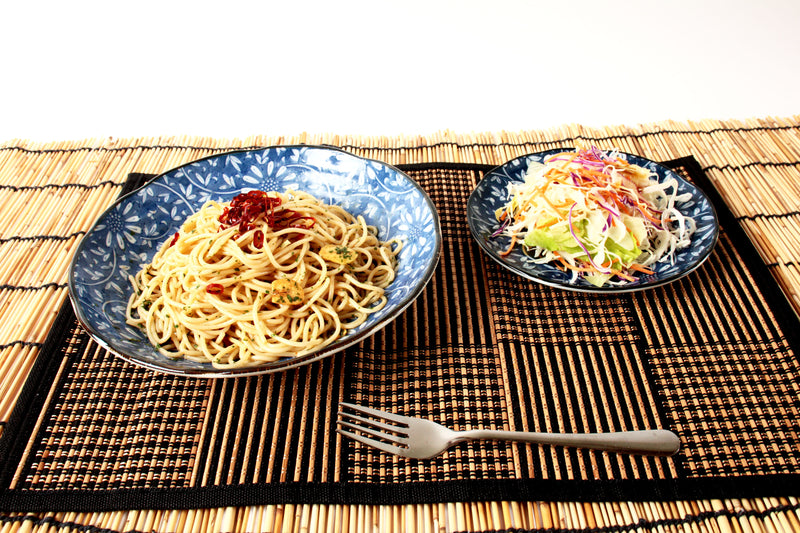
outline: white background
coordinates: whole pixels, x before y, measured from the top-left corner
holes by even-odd
[[[679,121],[797,115],[800,111],[800,2],[795,0],[561,1],[486,0],[284,1],[276,2],[139,0],[132,2],[6,0],[0,4],[0,142],[17,139],[44,141],[189,134],[221,138],[242,138],[255,134],[291,136],[301,132],[364,135],[428,134],[448,129],[456,133],[541,129],[574,122],[588,126],[629,125],[672,119]]]

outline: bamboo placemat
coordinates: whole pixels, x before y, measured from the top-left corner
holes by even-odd
[[[723,205],[718,205],[723,232],[716,253],[695,275],[666,287],[627,296],[597,297],[550,289],[522,280],[483,258],[463,222],[466,198],[487,166],[437,164],[402,166],[432,195],[443,224],[444,250],[439,271],[421,297],[403,317],[357,347],[325,362],[264,378],[220,381],[177,379],[130,367],[90,342],[66,307],[31,378],[37,388],[24,391],[33,401],[19,408],[7,429],[17,446],[0,441],[0,456],[8,457],[0,481],[12,490],[0,493],[0,506],[30,510],[71,510],[128,508],[222,506],[280,502],[348,504],[388,503],[399,504],[491,499],[628,500],[790,494],[800,485],[800,448],[796,439],[800,385],[799,340],[793,336],[798,320],[786,315],[787,301],[763,279],[762,264]],[[455,428],[493,427],[539,431],[585,432],[668,427],[681,433],[685,449],[676,460],[577,452],[485,442],[460,448],[428,464],[398,459],[340,439],[332,430],[336,406],[341,399],[438,419]],[[698,169],[692,158],[676,162],[682,173]],[[691,328],[684,325],[685,315],[693,317]],[[703,385],[712,375],[713,387]]]
[[[576,138],[597,139],[600,146],[613,146],[659,160],[693,153],[720,189],[742,224],[753,235],[777,221],[790,228],[795,212],[791,190],[796,181],[797,121],[788,119],[705,125],[671,124],[623,131],[565,128],[560,131],[478,137],[443,134],[440,139],[347,139],[323,137],[305,141],[344,145],[351,151],[397,163],[404,162],[466,159],[471,162],[495,164],[525,152],[571,143]],[[44,205],[53,199],[75,207],[67,214],[50,210],[50,216],[20,217],[22,211],[11,208],[9,220],[21,220],[0,238],[10,251],[2,265],[47,264],[26,278],[18,268],[5,268],[5,290],[13,303],[2,307],[6,313],[27,304],[44,308],[45,326],[25,323],[23,317],[15,317],[17,337],[9,337],[3,353],[29,354],[27,360],[35,356],[63,299],[65,275],[58,270],[58,257],[70,256],[70,247],[119,189],[126,171],[156,172],[211,152],[189,148],[212,145],[196,139],[158,139],[119,144],[103,142],[62,146],[29,146],[0,149],[2,190],[15,205]],[[495,529],[526,526],[615,529],[624,526],[666,527],[677,524],[693,529],[722,524],[747,524],[768,527],[774,523],[797,524],[794,498],[753,498],[744,500],[671,502],[629,502],[581,504],[540,500],[521,503],[439,504],[404,506],[266,506],[223,510],[85,514],[56,514],[25,517],[7,516],[7,525],[34,525],[40,519],[43,527],[89,524],[110,529],[174,529],[177,524],[191,524],[197,529],[231,529],[248,521],[284,526],[379,523],[397,528],[416,522],[429,529],[446,523],[446,529]],[[785,287],[794,267],[791,240],[774,238],[784,230],[773,231],[771,238],[752,237],[762,250],[768,248],[759,242],[781,242],[782,249],[773,257],[763,254]],[[691,139],[687,152],[677,149],[664,158],[648,151],[650,146],[686,147],[681,138]],[[269,139],[230,143],[227,148],[273,144]],[[734,185],[724,188],[729,179],[742,186],[747,202],[734,201],[744,193]],[[105,188],[114,191],[102,200],[90,200]],[[708,154],[725,153],[727,159],[715,159]],[[66,220],[68,231],[53,229]],[[25,357],[12,357],[20,369]],[[785,191],[777,200],[770,190]],[[56,300],[51,309],[42,304]],[[148,156],[159,155],[156,164]],[[18,194],[30,196],[20,202]],[[12,382],[4,390],[14,391]],[[6,367],[3,376],[13,375]],[[4,356],[4,365],[13,359]]]

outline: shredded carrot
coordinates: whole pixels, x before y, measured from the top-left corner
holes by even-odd
[[[571,184],[569,180],[571,174],[563,169],[557,168],[553,168],[549,170],[545,176],[551,181],[546,182],[546,184],[542,191],[543,192],[550,183]]]
[[[555,257],[559,260],[562,266],[566,269],[584,273],[588,272],[595,273],[598,271],[596,269],[589,267],[580,267],[573,265],[569,263],[558,253],[554,253]]]
[[[570,158],[559,168],[563,169],[572,164],[579,154],[575,152],[566,152],[558,155],[561,156],[565,156]]]
[[[547,187],[543,187],[540,198],[541,199],[551,207],[556,214],[560,214],[560,208],[564,208],[572,204],[572,201],[566,200],[558,204],[554,204],[544,193]],[[526,201],[525,208],[532,202],[533,198],[531,197]]]
[[[598,185],[605,186],[609,176],[602,172],[590,169],[582,169],[579,174],[582,177],[586,177]]]
[[[538,229],[544,229],[549,227],[555,224],[559,221],[556,217],[552,217],[542,223],[539,219],[534,226]]]
[[[620,271],[612,271],[612,275],[613,274],[617,276],[628,281],[635,281],[635,278]]]
[[[647,274],[654,274],[654,271],[636,263],[632,263],[629,267],[632,271],[633,270]]]
[[[511,242],[509,246],[504,252],[500,252],[499,255],[503,257],[504,257],[510,254],[513,249],[515,245],[517,240],[516,235],[512,235],[511,238]]]
[[[647,206],[643,205],[639,202],[637,202],[637,206],[641,209],[639,209],[643,216],[655,224],[659,226],[661,226],[662,222],[660,219],[657,219],[651,215],[647,212]]]

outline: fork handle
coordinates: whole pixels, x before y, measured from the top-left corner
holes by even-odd
[[[469,430],[458,432],[455,442],[480,439],[518,441],[549,445],[556,445],[626,453],[666,456],[675,454],[680,449],[680,438],[674,433],[667,430],[646,430],[599,433],[569,434],[505,431],[499,430]]]

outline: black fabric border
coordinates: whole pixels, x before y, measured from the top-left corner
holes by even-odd
[[[65,302],[24,387],[17,405],[0,439],[0,457],[7,457],[0,474],[0,510],[30,512],[59,511],[106,511],[124,509],[183,509],[270,504],[417,504],[444,502],[511,501],[637,501],[727,498],[778,497],[800,494],[800,472],[772,475],[658,480],[611,480],[585,481],[528,479],[522,480],[470,480],[430,483],[382,484],[334,483],[294,483],[262,485],[242,485],[184,489],[146,489],[103,491],[24,491],[7,489],[37,420],[28,413],[41,411],[49,388],[41,386],[52,380],[61,363],[59,346],[76,320],[70,302]],[[670,167],[682,166],[689,172],[696,185],[706,193],[715,207],[721,225],[729,235],[751,271],[759,277],[759,286],[795,353],[800,353],[800,330],[795,312],[748,237],[696,160],[690,156],[662,163]],[[495,165],[451,163],[424,163],[396,166],[403,171],[425,170],[435,168],[483,172],[493,169]],[[154,176],[149,174],[131,174],[120,193],[120,197],[134,190]]]
[[[261,485],[238,485],[183,489],[134,489],[97,492],[82,490],[73,491],[65,490],[27,492],[3,490],[0,494],[0,510],[20,512],[99,512],[126,509],[172,510],[283,504],[319,504],[323,505],[352,504],[378,505],[431,504],[444,502],[525,501],[627,501],[635,502],[689,500],[704,500],[714,493],[716,498],[748,498],[783,497],[799,494],[798,474],[782,474],[769,476],[746,476],[735,478],[718,478],[655,480],[617,480],[588,482],[577,480],[458,480],[433,483],[421,482],[397,484],[351,483],[292,483]],[[722,490],[728,489],[731,481],[737,482],[736,494],[720,494]]]
[[[617,533],[634,529],[649,530],[655,530],[667,527],[676,528],[682,526],[687,526],[721,518],[728,518],[732,520],[750,519],[763,520],[778,513],[790,512],[800,510],[800,503],[771,505],[759,510],[736,508],[728,508],[711,511],[702,511],[691,514],[685,514],[679,517],[646,519],[632,517],[628,522],[604,526],[567,528],[563,527],[546,529],[550,533]],[[113,533],[119,530],[81,524],[73,521],[59,520],[52,516],[41,517],[29,514],[24,514],[17,516],[0,516],[0,524],[28,523],[34,526],[41,526],[45,525],[58,529],[67,528],[71,530],[84,531],[95,533]],[[542,529],[512,528],[506,528],[488,531],[484,533],[524,533],[536,531],[542,532]],[[137,529],[126,529],[124,533],[144,533],[144,531]]]

